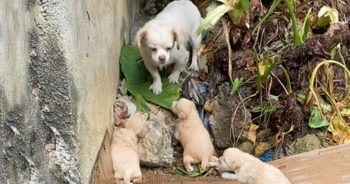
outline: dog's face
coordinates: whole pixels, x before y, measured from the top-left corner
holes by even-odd
[[[185,119],[191,114],[196,110],[196,106],[195,105],[192,101],[185,98],[182,98],[177,101],[173,102],[172,105],[171,109],[176,115],[177,113],[178,118],[183,120]]]
[[[156,24],[148,24],[148,25],[139,30],[136,36],[136,40],[138,47],[144,49],[150,56],[152,60],[154,65],[159,66],[167,66],[169,63],[170,57],[173,49],[178,49],[178,44],[182,43],[182,35],[177,29],[166,26],[160,26]]]
[[[219,159],[218,169],[220,172],[231,171],[235,171],[239,169],[240,168],[240,164],[239,160],[241,157],[241,152],[239,149],[235,148],[229,148],[225,150],[223,154]]]

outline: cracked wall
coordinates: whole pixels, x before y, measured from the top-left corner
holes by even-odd
[[[138,0],[84,0],[80,1],[58,0],[18,0],[8,1],[0,1],[0,183],[89,183],[93,166],[99,149],[106,131],[111,131],[113,120],[113,103],[116,96],[119,72],[118,61],[121,44],[124,38],[128,38],[128,31],[131,25],[138,6]]]

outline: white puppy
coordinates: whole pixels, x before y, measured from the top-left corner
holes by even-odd
[[[172,111],[179,117],[176,121],[175,138],[180,141],[184,149],[183,158],[183,164],[187,171],[193,171],[193,168],[191,164],[201,163],[201,167],[205,170],[207,168],[209,160],[212,159],[215,151],[208,132],[205,128],[201,121],[195,106],[193,102],[185,98],[181,98],[178,102],[173,102],[172,107]]]
[[[130,184],[130,180],[134,183],[140,183],[142,179],[142,175],[140,167],[139,158],[137,150],[137,144],[138,138],[145,137],[144,126],[145,122],[142,118],[142,116],[139,112],[134,114],[129,117],[131,118],[121,120],[120,125],[122,127],[117,127],[114,132],[111,147],[111,154],[113,166],[114,173],[114,177],[117,184]]]
[[[168,4],[163,11],[162,11],[153,19],[145,24],[136,34],[135,41],[143,58],[145,66],[153,78],[153,82],[150,88],[154,94],[160,94],[162,91],[162,84],[158,69],[161,69],[174,63],[174,68],[168,79],[172,83],[177,83],[180,73],[186,68],[186,64],[189,57],[189,52],[185,49],[188,42],[192,42],[192,59],[190,69],[198,72],[198,54],[197,52],[201,43],[201,35],[197,36],[195,33],[202,20],[199,10],[190,0],[180,0],[178,1],[174,1]]]
[[[222,172],[222,177],[229,179],[237,180],[242,183],[251,184],[290,184],[289,180],[287,179],[281,171],[273,166],[268,164],[261,161],[257,158],[247,153],[243,152],[236,148],[229,148],[224,151],[223,155],[219,159],[218,170]],[[236,172],[234,174],[228,172]]]

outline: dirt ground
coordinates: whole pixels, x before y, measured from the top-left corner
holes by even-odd
[[[257,33],[252,34],[252,29],[266,13],[274,1],[268,0],[252,0],[248,23],[251,27],[233,25],[227,15],[221,18],[214,28],[206,32],[203,43],[202,58],[206,63],[198,75],[186,75],[181,95],[197,102],[199,110],[204,109],[204,116],[210,116],[212,112],[208,108],[213,101],[217,100],[220,92],[220,87],[225,83],[232,84],[231,80],[242,78],[242,85],[232,97],[239,105],[231,108],[243,108],[250,112],[251,116],[248,122],[243,122],[241,135],[230,135],[233,141],[231,146],[237,146],[267,161],[302,152],[307,151],[310,144],[312,150],[339,144],[345,142],[335,138],[333,133],[324,128],[310,128],[308,124],[311,112],[315,99],[308,103],[304,102],[310,90],[310,83],[311,75],[315,68],[321,61],[331,59],[331,51],[339,42],[341,46],[339,58],[334,60],[343,61],[346,67],[350,68],[350,35],[349,26],[350,8],[348,0],[316,0],[312,1],[302,0],[297,0],[296,13],[299,23],[303,20],[309,8],[315,16],[323,5],[338,9],[340,23],[322,30],[318,30],[313,27],[305,43],[298,47],[293,47],[291,42],[292,38],[291,24],[289,19],[287,8],[281,4],[261,26]],[[317,74],[316,86],[317,94],[330,104],[334,102],[336,107],[342,109],[350,107],[349,93],[343,71],[340,67],[328,66],[321,68],[321,72]],[[261,60],[267,59],[268,53],[276,61],[275,66],[272,70],[270,75],[262,85],[261,89],[257,90],[256,56]],[[175,150],[176,163],[170,168],[142,168],[146,173],[157,173],[174,174],[176,166],[182,166],[182,147],[176,143]],[[199,100],[190,95],[191,88],[187,84],[192,78],[200,87],[205,86],[206,92],[200,96]],[[140,15],[155,15],[163,6],[159,5],[152,9],[146,4]],[[204,16],[206,12],[205,8],[211,2],[207,0],[193,0]],[[333,117],[335,111],[333,106],[332,111],[323,113],[327,119]],[[344,121],[349,127],[350,123],[350,116],[343,116]],[[218,175],[212,168],[207,175]],[[325,89],[331,88],[332,93],[329,97]],[[221,153],[223,149],[217,147],[217,153]],[[251,128],[253,123],[257,128]]]

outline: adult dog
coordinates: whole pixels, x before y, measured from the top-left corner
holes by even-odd
[[[174,63],[174,67],[172,72],[168,78],[171,83],[177,83],[181,72],[186,68],[187,61],[189,57],[189,53],[186,47],[188,42],[190,42],[192,47],[192,59],[190,67],[191,70],[198,71],[198,50],[202,40],[201,35],[196,35],[195,33],[202,20],[201,15],[197,7],[190,0],[181,0],[177,1],[174,1],[168,4],[156,17],[145,24],[136,34],[135,41],[141,53],[145,66],[153,78],[153,83],[149,88],[157,95],[161,94],[162,90],[162,84],[160,75],[158,69],[162,69]]]

